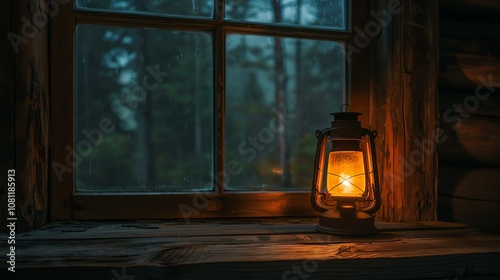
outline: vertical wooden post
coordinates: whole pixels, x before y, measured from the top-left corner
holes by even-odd
[[[378,137],[376,141],[382,197],[382,206],[377,217],[394,222],[427,221],[436,219],[437,177],[437,159],[436,142],[439,136],[438,123],[437,92],[438,1],[379,0],[372,5],[372,11],[377,13],[383,10],[388,11],[388,6],[400,3],[402,11],[393,14],[389,24],[382,30],[381,34],[373,43],[371,51],[372,82],[371,94],[372,98],[371,125],[378,130]]]
[[[0,126],[1,135],[0,140],[0,215],[0,224],[1,228],[0,232],[7,231],[6,224],[8,202],[7,177],[7,170],[11,169],[15,167],[14,141],[14,127],[13,123],[14,115],[14,92],[12,66],[12,61],[13,51],[9,42],[4,36],[0,47],[0,119],[1,117]],[[0,1],[0,33],[5,36],[11,32],[11,6],[13,1]]]
[[[7,34],[8,50],[2,45],[2,54],[6,53],[10,54],[6,64],[2,65],[2,71],[7,71],[3,75],[6,90],[2,99],[6,100],[7,112],[3,121],[10,124],[2,126],[2,130],[7,132],[7,144],[1,148],[11,149],[6,155],[8,169],[15,168],[16,174],[16,230],[21,231],[33,229],[45,224],[47,219],[48,157],[49,140],[48,97],[48,38],[47,29],[50,18],[43,10],[46,0],[31,1],[27,0],[11,0],[1,4],[2,20],[6,16],[10,21],[10,29]],[[3,224],[6,219],[5,191],[7,173],[2,169],[2,205],[1,218]],[[33,18],[39,14],[45,17]]]

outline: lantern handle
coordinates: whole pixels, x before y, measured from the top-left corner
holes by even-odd
[[[320,212],[324,212],[328,210],[328,209],[321,206],[316,199],[318,195],[317,192],[317,179],[319,175],[318,172],[320,155],[324,153],[324,148],[323,144],[326,140],[329,133],[335,128],[327,128],[322,130],[316,130],[315,132],[317,139],[318,137],[315,159],[313,179],[312,185],[311,196],[311,204],[314,210]]]
[[[351,110],[351,105],[347,103],[345,103],[341,105],[340,110],[342,112],[350,112]],[[345,111],[343,111],[344,105],[345,107]]]
[[[370,138],[370,149],[373,162],[372,169],[374,180],[373,190],[374,194],[374,203],[370,206],[362,210],[364,212],[372,215],[380,209],[381,204],[380,185],[379,181],[377,164],[374,140],[377,135],[377,130],[370,130],[362,127],[362,132]]]

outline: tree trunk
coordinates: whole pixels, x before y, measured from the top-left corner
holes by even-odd
[[[284,59],[283,42],[280,37],[275,37],[274,51],[275,65],[275,98],[276,110],[281,114],[285,114],[284,97],[284,92],[286,85],[286,79],[284,67]],[[280,125],[277,127],[284,128],[277,131],[278,137],[278,152],[280,165],[282,169],[281,182],[283,187],[289,187],[291,182],[289,159],[289,147],[286,138],[287,132],[286,125],[284,124],[282,119],[279,119]],[[271,0],[273,4],[273,10],[276,24],[282,22],[281,7],[279,2]]]

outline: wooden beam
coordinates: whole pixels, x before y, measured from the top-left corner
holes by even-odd
[[[47,204],[48,182],[49,117],[48,48],[48,36],[47,29],[48,21],[42,25],[39,18],[36,25],[32,17],[37,13],[44,14],[42,7],[46,4],[45,0],[30,1],[26,0],[12,1],[12,32],[22,37],[26,40],[19,45],[19,53],[13,54],[14,68],[15,115],[15,147],[17,183],[16,195],[17,203],[17,230],[21,231],[36,228],[46,223],[47,219]],[[26,20],[34,25],[35,35],[27,34]]]
[[[478,86],[487,87],[495,89],[500,89],[500,57],[484,56],[461,54],[444,53],[440,55],[439,80],[439,87],[443,90],[457,90],[474,92]]]
[[[440,0],[440,17],[447,19],[474,20],[479,20],[488,22],[494,21],[498,21],[498,15],[500,11],[500,2],[493,0]]]
[[[377,155],[382,193],[382,206],[377,216],[383,219],[400,222],[405,221],[434,220],[436,216],[437,164],[437,154],[434,153],[438,120],[437,92],[438,8],[438,1],[402,1],[402,12],[393,16],[392,20],[373,44],[372,61],[372,91],[374,98],[372,105],[372,127],[378,130],[377,147]],[[379,0],[373,9],[377,11],[387,6],[388,1]],[[428,146],[423,148],[423,143]]]
[[[2,181],[0,185],[0,219],[1,232],[6,230],[8,201],[7,170],[15,168],[14,137],[14,97],[14,77],[12,72],[13,66],[13,50],[10,41],[4,38],[0,44],[0,61],[3,61],[0,65],[0,120],[0,130],[2,133],[2,137],[0,137],[0,159],[0,177]],[[6,35],[11,32],[11,17],[12,1],[0,1],[0,34]]]
[[[439,195],[468,199],[477,201],[494,202],[498,203],[500,207],[500,181],[491,178],[496,178],[500,173],[500,168],[461,167],[441,165],[439,171]],[[495,212],[500,212],[500,210]]]
[[[310,192],[297,192],[291,193],[272,192],[268,193],[236,193],[216,195],[190,194],[163,194],[157,193],[153,195],[144,194],[138,195],[121,195],[115,196],[78,194],[74,196],[73,218],[79,220],[100,219],[141,219],[145,217],[153,219],[179,218],[188,221],[199,218],[236,217],[272,217],[295,216],[316,216],[320,215],[312,207],[310,203]],[[154,207],[146,208],[142,205],[162,205],[161,209]],[[108,209],[121,209],[118,211],[108,211]]]
[[[500,133],[500,118],[491,118],[467,117],[457,114],[443,114],[440,124],[443,133],[442,136],[443,141],[439,144],[438,148],[440,159],[440,163],[451,165],[474,166],[500,166]]]
[[[440,220],[453,221],[463,223],[471,227],[500,233],[500,224],[497,216],[500,211],[500,202],[491,201],[477,200],[461,197],[452,196],[440,194],[438,198],[439,199],[438,212],[438,217]]]
[[[439,25],[439,35],[442,36],[458,38],[479,38],[485,40],[490,40],[495,41],[499,39],[500,33],[500,22],[469,21],[459,20],[447,20],[440,18]]]
[[[439,41],[440,46],[440,51],[444,53],[453,54],[466,54],[479,56],[483,56],[500,57],[500,38],[485,38],[477,37],[477,34],[470,34],[469,36],[465,36],[461,37],[449,35],[444,35],[440,34]]]
[[[448,115],[452,113],[459,114],[465,114],[463,116],[495,118],[500,118],[500,90],[492,92],[489,92],[486,88],[482,88],[477,96],[475,91],[464,92],[456,91],[439,91],[439,104],[441,116]]]

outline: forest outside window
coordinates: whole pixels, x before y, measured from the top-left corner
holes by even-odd
[[[63,97],[74,104],[71,120],[74,134],[65,138],[75,153],[76,163],[70,174],[55,188],[71,188],[71,195],[94,195],[114,197],[122,195],[180,195],[212,192],[227,195],[234,193],[301,192],[306,197],[310,191],[316,141],[314,129],[329,126],[328,114],[339,109],[348,100],[349,76],[345,47],[349,35],[350,13],[350,0],[195,0],[191,1],[165,0],[110,0],[104,1],[76,0],[65,20],[71,24],[73,50],[72,95]],[[98,131],[103,120],[113,129]],[[92,145],[78,145],[86,141]]]

